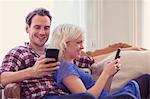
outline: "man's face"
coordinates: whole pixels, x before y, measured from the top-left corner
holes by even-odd
[[[49,37],[50,29],[50,24],[51,24],[50,20],[48,16],[43,16],[35,15],[32,19],[30,27],[29,25],[26,26],[26,30],[28,34],[29,32],[29,36],[30,42],[32,46],[43,47],[47,41]]]
[[[67,46],[65,51],[67,51],[64,53],[68,54],[66,55],[73,59],[81,55],[81,52],[84,47],[83,46],[83,37],[81,34],[81,36],[74,40],[72,40],[68,42],[67,41]]]

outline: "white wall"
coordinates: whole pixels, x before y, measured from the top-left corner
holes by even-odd
[[[24,41],[28,41],[28,36],[26,32],[25,31],[25,18],[29,11],[30,11],[36,8],[37,7],[43,7],[43,6],[50,9],[52,7],[51,2],[46,0],[43,2],[38,2],[38,1],[38,0],[4,0],[0,0],[0,33],[0,60],[1,62],[2,58],[11,48],[23,43]],[[39,0],[39,1],[41,1],[43,0]]]
[[[91,39],[87,41],[89,45],[87,48],[87,49],[94,50],[96,49],[105,47],[109,45],[110,44],[121,42],[127,43],[135,46],[144,47],[142,44],[143,40],[142,42],[142,21],[142,5],[143,1],[141,0],[92,0],[88,0],[88,4],[87,8],[88,8],[87,12],[88,12],[87,16],[88,16],[87,20],[88,24],[87,28],[89,33],[90,34],[86,37]]]
[[[85,23],[86,19],[85,14],[85,0],[53,0],[53,7],[52,12],[53,10],[53,15],[52,28],[53,28],[60,24],[68,23],[80,26],[83,30],[87,30],[85,28]]]
[[[111,44],[117,42],[123,42],[132,43],[132,33],[134,33],[134,14],[133,10],[134,11],[133,7],[132,0],[103,0],[103,21],[102,19],[103,26],[102,24],[103,29],[102,34],[103,32],[103,45],[106,45]]]
[[[149,50],[150,48],[150,0],[142,0],[144,1],[143,6],[143,14],[142,12],[143,16],[143,18],[144,22],[143,20],[142,25],[143,27],[141,28],[143,28],[142,31],[144,34],[142,37],[143,42],[142,43],[143,46],[148,48]]]
[[[12,48],[23,43],[24,41],[28,41],[28,35],[25,31],[25,18],[28,13],[32,10],[38,7],[42,7],[46,8],[50,10],[53,18],[52,21],[52,25],[51,29],[52,29],[56,26],[63,23],[69,23],[81,26],[84,30],[85,28],[85,19],[87,18],[84,18],[85,13],[84,8],[84,1],[86,0],[0,0],[0,41],[0,61],[1,63],[2,59],[7,52]]]

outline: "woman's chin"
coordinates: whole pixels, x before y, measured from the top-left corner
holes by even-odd
[[[76,58],[82,57],[81,56],[81,55],[77,55]]]
[[[81,55],[81,53],[77,53],[74,58],[79,58]]]

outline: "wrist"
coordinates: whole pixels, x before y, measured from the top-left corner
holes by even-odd
[[[28,67],[30,68],[27,68],[26,72],[27,70],[27,78],[31,78],[34,77],[32,67]]]
[[[103,71],[101,75],[103,75],[107,78],[111,77],[110,76],[110,74],[108,72],[104,71]]]

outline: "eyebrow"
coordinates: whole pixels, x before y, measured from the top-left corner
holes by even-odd
[[[37,25],[39,24],[32,26],[34,27],[41,27],[41,25]],[[45,25],[47,26],[43,26],[49,28],[51,27],[49,25]]]
[[[79,43],[84,42],[84,40],[80,40],[80,41],[77,42]]]

